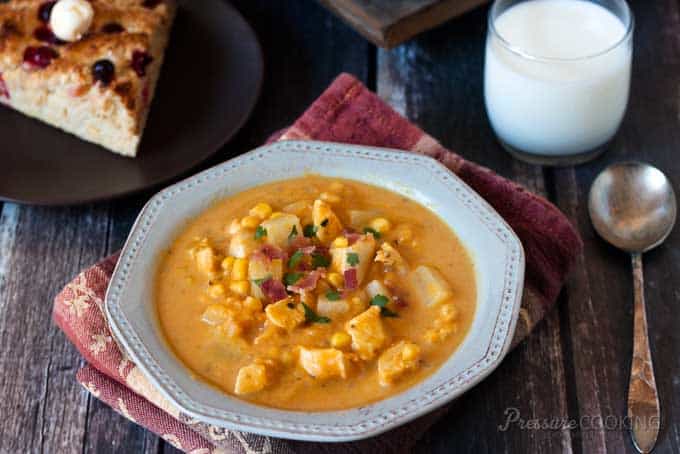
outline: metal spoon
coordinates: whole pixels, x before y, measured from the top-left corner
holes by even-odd
[[[592,185],[589,196],[589,211],[592,223],[601,237],[618,248],[631,253],[634,284],[634,345],[628,396],[628,415],[633,443],[640,453],[649,453],[653,449],[659,432],[660,408],[649,345],[644,293],[642,254],[662,243],[672,230],[676,217],[676,199],[670,182],[662,172],[650,165],[634,162],[625,162],[611,165],[599,174]]]

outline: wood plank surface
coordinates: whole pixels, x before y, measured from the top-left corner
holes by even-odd
[[[431,29],[484,3],[489,0],[318,0],[324,5],[353,27],[356,31],[380,47],[391,48],[403,42],[424,31]]]
[[[392,105],[452,149],[551,198],[579,227],[586,249],[560,298],[559,305],[527,340],[509,355],[497,371],[451,406],[447,414],[423,438],[413,452],[455,453],[520,452],[634,453],[625,428],[597,426],[616,422],[625,415],[625,400],[632,347],[632,284],[629,259],[599,239],[589,224],[585,202],[591,181],[606,164],[625,159],[646,160],[665,170],[677,188],[680,171],[680,77],[680,0],[630,1],[636,16],[635,55],[631,99],[624,125],[609,152],[595,162],[575,168],[549,169],[523,164],[510,158],[495,142],[483,108],[482,78],[487,6],[479,8],[392,50],[377,50],[314,1],[240,0],[233,2],[257,32],[264,48],[267,70],[262,97],[251,120],[237,137],[204,166],[215,164],[260,144],[273,132],[294,120],[342,70],[355,74]],[[51,321],[51,300],[60,288],[81,269],[121,247],[139,210],[149,196],[149,192],[117,201],[71,208],[39,208],[0,203],[0,415],[0,452],[177,453],[175,449],[148,432],[121,417],[82,390],[73,377],[83,361]],[[662,429],[656,453],[680,453],[680,332],[677,328],[680,297],[680,231],[674,230],[666,245],[644,256],[649,326],[662,408]],[[514,412],[525,421],[577,421],[573,429],[544,430],[524,429],[514,422],[505,431],[503,425]]]

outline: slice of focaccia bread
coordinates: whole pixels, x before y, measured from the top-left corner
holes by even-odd
[[[135,156],[144,128],[155,89],[176,8],[175,0],[90,0],[94,13],[92,24],[79,40],[71,42],[60,41],[50,29],[50,14],[56,2],[40,0],[0,0],[0,103],[125,156]]]

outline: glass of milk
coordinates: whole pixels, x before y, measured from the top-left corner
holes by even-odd
[[[563,165],[581,163],[596,157],[603,150],[619,128],[627,106],[630,82],[634,18],[625,0],[496,0],[490,10],[486,48],[484,85],[486,109],[493,128],[502,145],[517,158],[534,163],[549,165]]]

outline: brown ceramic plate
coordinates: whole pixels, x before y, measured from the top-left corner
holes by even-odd
[[[214,153],[234,135],[246,121],[258,99],[263,75],[262,51],[252,29],[232,6],[221,0],[181,0],[147,126],[137,158],[125,158],[20,114],[0,105],[0,200],[45,205],[68,205],[108,199],[142,190],[160,184],[186,172]]]

